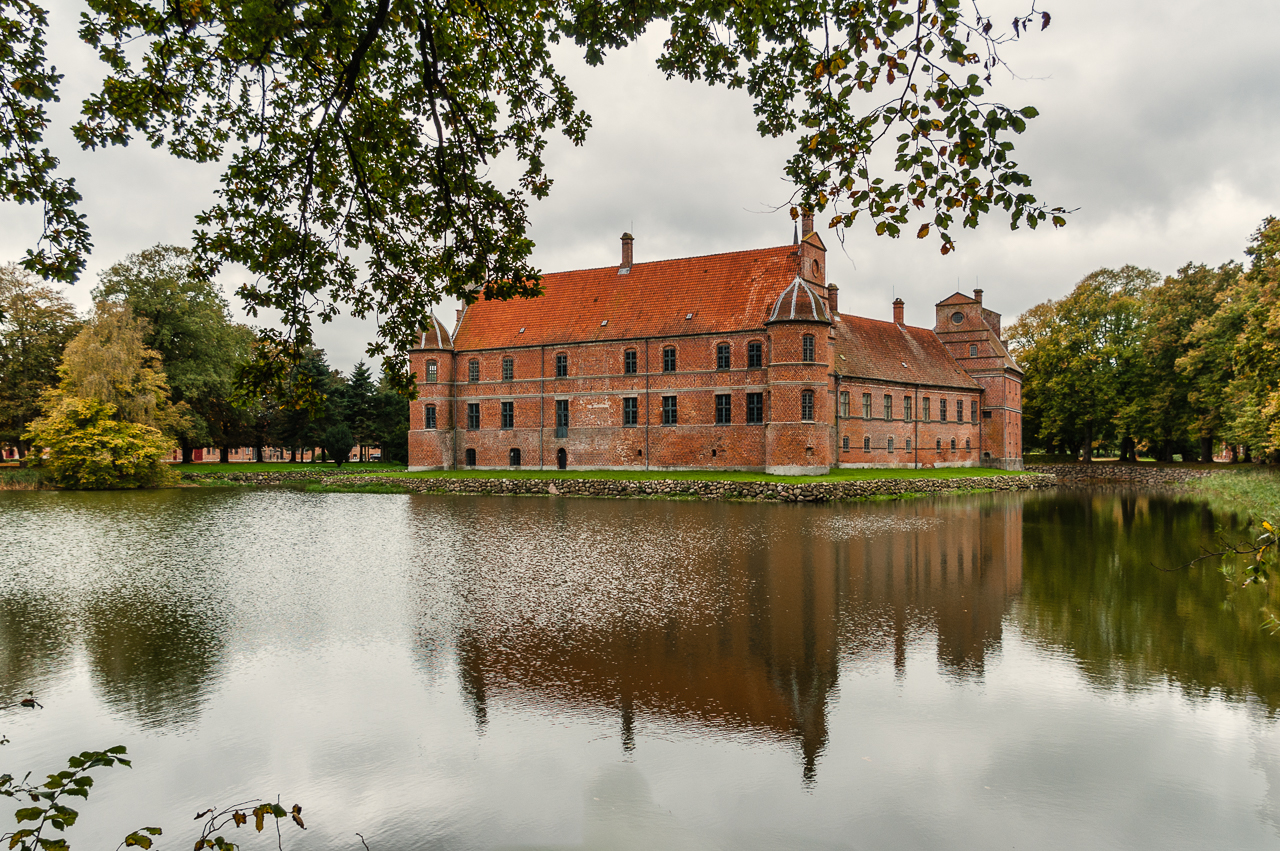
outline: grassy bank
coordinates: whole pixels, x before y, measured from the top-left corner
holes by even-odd
[[[40,470],[32,468],[10,467],[12,468],[0,468],[0,490],[36,490],[48,487]]]
[[[303,489],[306,493],[365,493],[388,494],[407,494],[415,492],[408,487],[384,482],[362,483],[349,482],[335,483],[307,482]]]
[[[337,465],[331,462],[300,462],[296,463],[284,462],[245,462],[241,463],[206,463],[176,464],[172,466],[181,474],[221,475],[231,473],[315,472],[319,475],[328,475],[338,471]],[[341,474],[370,472],[405,471],[405,465],[386,462],[345,462],[340,469]]]
[[[690,471],[596,470],[581,471],[569,470],[528,470],[520,469],[405,472],[382,474],[397,478],[496,479],[657,481],[705,481],[813,483],[892,479],[950,479],[1019,474],[1007,471],[981,468],[887,469],[872,468],[868,469],[837,469],[826,475],[808,476],[780,476],[754,472],[706,470]]]
[[[1227,472],[1221,472],[1188,483],[1185,488],[1189,494],[1206,499],[1216,508],[1249,515],[1257,520],[1267,519],[1273,522],[1280,516],[1280,471],[1237,468]]]

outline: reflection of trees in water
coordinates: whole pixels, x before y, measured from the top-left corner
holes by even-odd
[[[95,683],[106,705],[139,721],[145,727],[185,726],[196,720],[214,682],[225,637],[225,625],[189,601],[182,600],[115,596],[91,603],[84,612],[84,642]]]
[[[1207,697],[1212,691],[1237,700],[1255,696],[1272,712],[1280,706],[1280,655],[1275,652],[1278,639],[1262,630],[1262,606],[1273,592],[1267,588],[1232,589],[1213,564],[1167,573],[1154,567],[1181,565],[1197,555],[1199,544],[1213,542],[1215,516],[1203,505],[1135,494],[1063,493],[1026,502],[1024,604],[1018,607],[1018,620],[1025,631],[1047,643],[1069,650],[1088,679],[1103,687],[1141,688],[1166,678],[1190,694]]]
[[[958,677],[982,673],[984,655],[999,644],[1002,615],[1019,585],[1020,518],[1017,498],[971,499],[958,511],[953,503],[924,501],[886,506],[795,506],[575,503],[572,515],[518,519],[518,542],[492,541],[490,520],[472,506],[467,518],[484,553],[464,563],[466,615],[455,642],[462,689],[482,728],[496,704],[616,712],[624,749],[631,749],[644,726],[690,723],[728,732],[744,731],[794,743],[810,781],[827,740],[827,710],[841,658],[897,644],[896,663],[904,672],[906,643],[921,630],[937,631],[939,661]],[[664,555],[659,562],[644,558],[651,549]],[[870,517],[866,524],[848,523],[850,517]],[[619,509],[625,505],[625,528],[619,527]]]
[[[41,692],[43,686],[61,667],[60,661],[69,654],[72,640],[64,615],[48,602],[28,595],[14,595],[0,598],[0,704],[11,702],[29,691]]]

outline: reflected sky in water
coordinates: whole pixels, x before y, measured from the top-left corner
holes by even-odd
[[[185,847],[195,811],[258,796],[303,804],[310,829],[285,847],[360,849],[358,831],[374,848],[687,849],[866,848],[1274,848],[1280,840],[1280,668],[1274,640],[1261,629],[1266,590],[1232,591],[1213,569],[1165,574],[1151,567],[1189,560],[1223,520],[1194,504],[1129,494],[993,494],[839,506],[520,498],[485,498],[184,489],[139,494],[0,493],[0,698],[36,690],[46,709],[0,715],[2,771],[53,771],[70,752],[125,743],[136,767],[103,772],[73,836],[84,846],[111,847],[139,824],[163,824],[171,847]]]

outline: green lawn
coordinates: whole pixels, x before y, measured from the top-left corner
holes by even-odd
[[[231,472],[248,473],[275,472],[333,472],[338,468],[331,462],[319,463],[259,462],[223,463],[213,463],[174,464],[174,468],[181,473],[227,473]],[[341,472],[365,472],[404,471],[405,465],[386,462],[345,462],[341,468]]]
[[[813,476],[778,476],[752,472],[728,471],[676,471],[612,470],[590,471],[532,470],[467,470],[389,473],[388,476],[412,478],[578,479],[708,481],[748,481],[794,483],[834,482],[877,479],[946,479],[1000,475],[1010,475],[1009,471],[979,468],[893,469],[871,468],[867,469],[838,469],[827,475]]]

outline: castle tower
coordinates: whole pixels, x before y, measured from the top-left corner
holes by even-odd
[[[414,463],[410,470],[450,469],[454,467],[453,401],[456,364],[452,336],[432,313],[421,334],[418,347],[409,350],[410,366],[414,374],[418,393],[417,399],[410,403],[409,454]]]
[[[832,454],[834,413],[832,409],[830,379],[833,345],[831,338],[831,316],[826,298],[817,287],[798,274],[777,298],[765,324],[769,342],[768,382],[769,388],[766,419],[765,464],[767,473],[784,475],[814,475],[828,472],[833,462]],[[803,269],[805,257],[803,250],[800,255]]]
[[[1001,315],[982,306],[982,289],[975,289],[972,298],[958,292],[936,304],[935,333],[961,368],[976,380],[983,388],[980,419],[980,460],[983,466],[1018,470],[1023,469],[1021,392],[1023,372],[1009,353],[1001,336]]]

